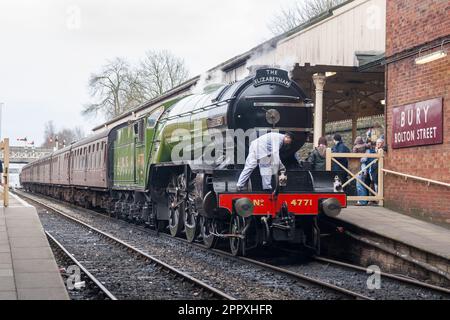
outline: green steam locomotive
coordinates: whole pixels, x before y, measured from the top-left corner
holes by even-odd
[[[323,215],[336,216],[346,204],[346,196],[340,187],[339,177],[333,172],[315,172],[299,165],[294,154],[311,137],[312,127],[313,105],[296,83],[290,80],[287,71],[273,68],[261,68],[253,75],[229,85],[211,86],[201,94],[193,94],[155,107],[145,115],[84,139],[25,166],[21,174],[21,183],[26,190],[41,193],[88,208],[99,210],[114,216],[169,232],[173,236],[183,236],[189,241],[201,241],[208,247],[212,247],[220,240],[228,240],[232,254],[243,255],[250,249],[273,242],[288,242],[300,245],[316,253],[320,250],[320,231],[317,220]],[[287,168],[288,183],[279,186],[277,176],[273,177],[274,191],[262,190],[260,173],[254,170],[247,191],[238,191],[236,183],[243,166],[250,141],[269,131],[292,132],[295,136],[293,147],[280,151],[281,160]]]

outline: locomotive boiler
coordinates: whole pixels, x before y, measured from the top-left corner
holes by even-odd
[[[312,131],[313,105],[296,83],[290,80],[287,71],[274,68],[260,68],[255,74],[233,84],[208,87],[203,94],[194,94],[156,106],[148,114],[78,142],[24,167],[21,176],[22,186],[30,191],[39,192],[84,206],[98,209],[113,215],[167,231],[173,236],[184,236],[189,241],[201,241],[208,247],[213,247],[220,240],[228,240],[232,254],[245,255],[250,249],[273,242],[286,242],[295,243],[316,253],[320,250],[320,232],[318,221],[322,215],[336,216],[346,204],[346,195],[342,192],[337,174],[333,172],[312,171],[300,166],[295,157],[296,151],[306,142]],[[269,131],[294,133],[294,145],[280,151],[280,156],[287,169],[288,183],[280,186],[276,173],[273,177],[273,191],[262,190],[260,174],[256,169],[251,176],[248,190],[237,191],[236,181],[244,165],[250,141]]]

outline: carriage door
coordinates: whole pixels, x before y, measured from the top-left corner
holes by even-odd
[[[135,158],[134,156],[135,162],[135,183],[139,186],[144,187],[144,182],[145,160],[145,126],[144,119],[140,119],[135,125]]]

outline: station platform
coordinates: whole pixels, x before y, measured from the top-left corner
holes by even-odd
[[[342,211],[336,219],[373,233],[405,244],[450,261],[450,230],[397,212],[382,207],[370,206],[350,206]]]
[[[9,206],[5,208],[0,200],[0,300],[68,300],[69,297],[59,271],[53,254],[46,237],[35,208],[14,195],[10,193]]]

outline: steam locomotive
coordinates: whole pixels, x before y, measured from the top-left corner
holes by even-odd
[[[313,105],[298,85],[289,79],[287,71],[274,68],[260,68],[255,74],[233,84],[207,87],[202,94],[194,94],[165,103],[138,119],[121,124],[68,146],[25,166],[20,177],[21,183],[26,190],[40,193],[85,207],[100,210],[113,216],[148,225],[149,227],[167,231],[174,237],[181,236],[190,241],[202,241],[208,247],[213,247],[220,238],[229,241],[230,250],[235,255],[245,255],[250,249],[274,242],[295,243],[317,254],[320,249],[320,232],[318,221],[322,215],[336,216],[346,204],[346,196],[340,187],[339,177],[335,172],[313,171],[299,165],[294,153],[311,137]],[[280,157],[287,169],[287,183],[280,186],[276,173],[273,177],[273,190],[263,191],[258,170],[253,171],[247,191],[238,191],[235,184],[244,165],[250,141],[269,131],[294,132],[294,143],[291,148],[280,150]]]

